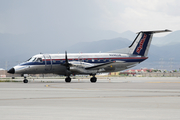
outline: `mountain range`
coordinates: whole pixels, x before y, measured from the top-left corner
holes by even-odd
[[[127,31],[123,33],[119,33],[112,31],[101,31],[99,35],[97,32],[95,38],[91,33],[85,33],[90,37],[89,40],[83,40],[84,38],[83,36],[79,37],[79,42],[75,42],[69,43],[69,41],[58,40],[56,39],[61,39],[59,38],[54,36],[58,36],[57,34],[51,37],[49,36],[51,35],[46,36],[46,34],[32,34],[20,35],[4,34],[0,34],[0,43],[1,41],[0,48],[1,53],[0,60],[0,68],[4,68],[8,69],[13,66],[19,63],[20,62],[24,61],[32,56],[41,52],[46,53],[64,53],[65,50],[72,53],[79,52],[87,53],[92,52],[106,52],[114,50],[128,47],[132,42],[136,36],[136,34],[130,31]],[[153,40],[152,44],[150,48],[149,55],[148,54],[149,59],[145,61],[136,67],[137,68],[145,67],[149,68],[166,69],[179,69],[180,67],[180,57],[178,53],[179,50],[180,52],[180,39],[179,41],[180,35],[180,31],[175,31],[163,37],[154,37]],[[107,39],[103,39],[105,38],[106,35]],[[90,39],[94,40],[95,41],[91,41]],[[98,40],[98,39],[102,39],[103,40]]]

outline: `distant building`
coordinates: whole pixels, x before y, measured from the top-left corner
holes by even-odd
[[[0,78],[6,78],[6,71],[2,68],[0,68]]]
[[[142,68],[144,69],[133,69],[127,70],[124,72],[131,73],[141,73],[152,72],[152,69]]]
[[[108,74],[110,75],[119,75],[120,72],[112,72],[110,73]]]

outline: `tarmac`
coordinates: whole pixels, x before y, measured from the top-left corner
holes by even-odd
[[[0,120],[67,120],[125,120],[180,120],[180,77],[139,77],[116,77],[112,78],[104,78],[98,79],[97,83],[91,83],[89,79],[72,79],[72,83],[65,83],[63,79],[38,79],[30,80],[27,84],[20,82],[0,82]]]

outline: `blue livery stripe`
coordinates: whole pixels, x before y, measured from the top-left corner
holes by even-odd
[[[123,58],[83,58],[84,62],[91,63],[104,63],[112,61],[116,61],[120,60],[118,61],[131,62],[141,62],[147,59],[149,57],[125,57]],[[22,65],[45,65],[46,62],[46,65],[50,65],[53,64],[51,65],[61,64],[65,63],[65,59],[52,59],[52,62],[49,58],[48,60],[45,61],[44,59],[43,62],[30,62],[20,64]],[[67,59],[70,61],[78,61],[78,59]],[[91,60],[94,59],[94,61]]]

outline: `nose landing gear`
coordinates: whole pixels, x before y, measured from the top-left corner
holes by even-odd
[[[23,82],[26,83],[28,83],[28,81],[25,76]]]
[[[93,77],[89,80],[93,83],[95,83],[97,80],[97,78],[95,77]]]

